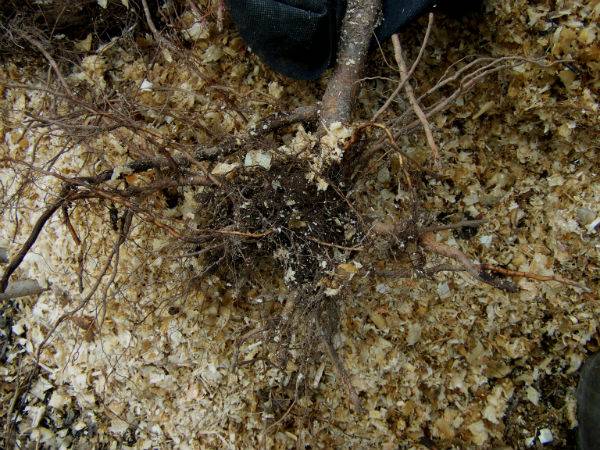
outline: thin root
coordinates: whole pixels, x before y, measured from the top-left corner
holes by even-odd
[[[421,108],[414,94],[414,92],[408,80],[409,75],[406,66],[402,53],[402,51],[398,35],[394,34],[392,37],[392,41],[394,48],[394,54],[400,70],[401,78],[404,84],[404,88],[412,108],[419,119],[424,129],[428,143],[431,149],[434,162],[437,166],[439,159],[439,152],[438,147],[433,137],[430,125],[425,114]]]

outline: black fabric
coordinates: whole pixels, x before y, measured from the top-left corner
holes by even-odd
[[[338,16],[342,16],[342,12],[337,13],[338,2],[329,0],[228,0],[230,13],[242,36],[252,50],[274,69],[292,78],[307,79],[317,78],[331,63],[335,50],[337,31],[339,27]]]
[[[435,2],[431,0],[383,0],[383,21],[377,29],[375,34],[380,41],[386,40],[403,27],[418,17],[430,6]]]
[[[581,450],[594,450],[600,448],[600,353],[596,353],[586,361],[581,372],[580,379],[577,390],[577,407],[578,429],[578,448]]]
[[[347,0],[227,0],[230,13],[241,35],[254,52],[275,70],[293,78],[302,79],[316,79],[335,62],[336,48]],[[383,0],[383,19],[376,31],[377,38],[382,42],[420,15],[426,8],[433,4],[434,0]]]

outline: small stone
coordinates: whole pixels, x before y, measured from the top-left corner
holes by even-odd
[[[539,431],[539,435],[538,438],[541,444],[544,445],[549,444],[553,442],[553,436],[551,430],[547,428],[544,428]]]
[[[593,233],[597,226],[600,225],[600,215],[599,217],[592,221],[587,227],[588,234],[589,233]]]
[[[485,235],[480,237],[480,243],[485,246],[488,247],[491,245],[493,238],[493,236],[489,235]]]
[[[468,426],[469,431],[472,433],[472,440],[476,445],[481,446],[488,440],[489,435],[484,423],[480,420]]]
[[[271,154],[269,153],[258,150],[252,150],[247,153],[243,164],[247,167],[255,166],[259,166],[267,170],[269,170],[271,166]]]
[[[419,323],[412,323],[408,325],[407,344],[407,345],[412,346],[414,345],[420,340],[421,336],[422,329]]]
[[[43,378],[39,378],[33,385],[30,390],[30,393],[35,397],[40,400],[44,400],[45,395],[46,391],[50,390],[52,388],[52,384],[47,381],[47,380]]]
[[[377,177],[378,182],[382,183],[383,184],[390,182],[391,178],[390,172],[387,167],[383,166],[378,172]]]
[[[152,90],[153,86],[153,83],[146,79],[144,79],[141,84],[140,87],[140,91],[144,92],[148,92]]]
[[[578,208],[577,213],[577,219],[580,224],[581,225],[585,225],[583,226],[590,224],[596,217],[596,213],[592,210],[590,208],[582,207],[583,208]]]
[[[554,187],[561,186],[563,185],[565,181],[563,177],[559,174],[556,174],[551,176],[546,180],[548,180],[548,184],[550,187]]]
[[[213,169],[211,172],[214,175],[225,175],[230,172],[231,172],[236,169],[239,165],[239,163],[231,163],[233,164],[225,163],[218,163]]]
[[[375,311],[370,311],[369,313],[369,317],[371,320],[379,330],[385,330],[387,327],[387,323],[385,319],[382,315]]]
[[[391,291],[390,287],[386,284],[382,283],[380,283],[376,285],[376,291],[381,294],[385,294],[390,292]]]
[[[539,403],[540,395],[539,393],[536,389],[531,386],[529,386],[526,390],[527,399],[532,403],[537,406]]]
[[[437,288],[437,292],[440,299],[444,299],[450,297],[450,290],[449,285],[445,282],[443,282],[438,284]]]

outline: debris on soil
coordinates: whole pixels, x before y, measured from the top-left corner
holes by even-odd
[[[484,2],[484,12],[457,19],[437,13],[430,39],[411,80],[417,98],[435,86],[448,70],[461,70],[478,56],[528,58],[489,75],[429,120],[441,155],[435,170],[430,169],[431,150],[401,94],[379,119],[404,131],[390,141],[382,128],[371,129],[350,149],[356,128],[332,126],[331,135],[319,136],[314,123],[298,123],[262,136],[255,127],[272,114],[316,104],[328,82],[293,82],[269,71],[244,45],[223,14],[221,0],[201,0],[183,4],[170,25],[153,16],[171,40],[158,44],[143,15],[139,23],[145,32],[86,40],[92,28],[70,35],[67,58],[57,39],[37,40],[48,55],[26,40],[27,52],[5,52],[0,67],[0,191],[2,221],[0,247],[14,257],[45,207],[55,200],[63,182],[54,175],[85,178],[116,167],[107,187],[124,190],[165,182],[142,200],[155,214],[135,216],[115,264],[104,265],[121,236],[128,208],[110,198],[83,200],[51,218],[13,279],[33,280],[46,290],[38,296],[11,299],[0,304],[0,413],[6,448],[15,444],[53,447],[104,446],[206,448],[304,447],[363,448],[574,447],[577,372],[588,354],[600,350],[598,328],[600,273],[599,103],[598,2]],[[422,252],[415,233],[426,226],[485,219],[477,228],[437,230],[435,241],[461,251],[480,264],[577,280],[592,292],[556,282],[514,278],[519,291],[511,294],[477,282],[463,272],[426,273],[423,269],[447,262]],[[370,58],[354,112],[357,125],[373,116],[399,84],[390,43]],[[230,152],[194,165],[194,169],[219,183],[173,187],[168,181],[187,175],[165,165],[143,173],[131,173],[128,162],[150,156],[185,158],[198,149],[225,146]],[[417,57],[427,22],[424,18],[399,35],[407,60]],[[155,223],[181,230],[222,230],[201,243],[177,242]],[[54,58],[81,103],[74,105],[54,95],[62,86],[47,56]],[[459,88],[455,79],[420,102],[425,112]],[[372,236],[373,225],[404,230],[395,241]],[[345,383],[350,381],[365,412],[350,409]],[[349,379],[326,357],[324,347],[340,355]],[[94,301],[84,301],[105,266],[106,275]],[[421,277],[385,275],[419,268]],[[31,164],[15,166],[15,158]]]

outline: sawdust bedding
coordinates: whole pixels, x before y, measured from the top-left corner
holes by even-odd
[[[441,231],[439,238],[484,262],[545,275],[558,274],[586,285],[591,292],[554,282],[517,281],[521,290],[515,294],[501,292],[461,274],[438,274],[432,279],[380,278],[349,260],[344,267],[354,275],[336,343],[367,412],[355,414],[326,357],[302,374],[291,364],[281,372],[260,361],[231,367],[238,343],[240,361],[251,361],[261,346],[260,340],[239,341],[240,336],[257,327],[269,302],[258,289],[240,292],[216,276],[205,281],[200,289],[188,290],[193,273],[202,269],[196,259],[172,259],[172,241],[148,224],[136,223],[121,256],[121,269],[109,297],[102,327],[89,328],[93,310],[65,322],[54,334],[40,358],[41,372],[28,380],[34,353],[56,320],[75,305],[79,295],[77,276],[79,250],[59,217],[50,222],[16,277],[36,279],[52,289],[35,298],[24,298],[2,305],[3,352],[1,403],[9,406],[17,444],[58,448],[477,448],[573,447],[576,422],[574,393],[579,369],[587,355],[599,349],[597,292],[600,272],[600,193],[598,149],[600,68],[599,1],[486,1],[485,15],[456,19],[438,14],[423,61],[413,76],[416,91],[427,88],[453,63],[469,55],[545,57],[572,61],[546,68],[526,63],[487,78],[432,121],[441,152],[440,176],[429,184],[424,205],[440,222],[483,217],[488,221],[475,232]],[[189,12],[186,36],[202,65],[203,79],[166,49],[151,63],[116,44],[100,51],[83,43],[84,60],[68,77],[102,91],[109,82],[139,85],[148,126],[161,135],[192,135],[199,141],[211,139],[201,130],[187,128],[185,117],[201,117],[207,129],[238,134],[270,113],[313,103],[322,93],[326,80],[313,83],[290,81],[268,70],[247,50],[226,19],[221,31],[212,16],[197,20]],[[1,153],[15,157],[28,153],[41,130],[22,127],[23,110],[48,107],[39,91],[1,87],[3,108]],[[104,160],[88,168],[85,148],[76,148],[58,160],[54,169],[75,175],[126,163],[128,147],[136,145],[136,136],[117,130],[93,144],[104,149]],[[94,253],[87,256],[87,280],[100,269],[117,235],[105,225],[107,211],[94,206],[73,209],[71,222],[94,243]],[[1,237],[12,253],[26,237],[34,217],[59,185],[47,176],[24,195],[15,242],[11,242],[16,225],[14,212],[3,211]],[[399,188],[384,157],[363,187],[374,210],[387,211]],[[370,78],[360,87],[358,115],[377,109],[395,84]],[[45,71],[6,60],[0,68],[1,80],[35,82]],[[430,152],[423,134],[419,130],[401,137],[399,144],[414,160],[424,161]],[[411,58],[416,55],[426,22],[421,20],[400,35]],[[36,144],[38,154],[48,159],[61,150],[61,135],[43,138]],[[367,75],[396,77],[379,52],[374,54]],[[194,217],[196,206],[189,194],[172,214]],[[10,186],[12,171],[1,170],[2,186]],[[160,107],[169,102],[171,117],[161,116]]]

